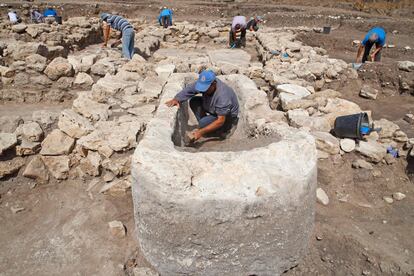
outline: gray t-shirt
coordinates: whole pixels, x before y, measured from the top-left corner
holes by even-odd
[[[217,85],[215,93],[211,96],[209,96],[205,93],[201,93],[203,101],[203,109],[210,114],[219,116],[225,116],[230,115],[237,118],[239,110],[239,105],[237,97],[233,89],[217,78]],[[193,84],[189,85],[176,95],[174,98],[180,102],[184,102],[199,93],[195,88],[195,81]]]

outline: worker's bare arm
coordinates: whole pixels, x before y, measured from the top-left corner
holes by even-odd
[[[375,50],[371,55],[371,61],[375,61],[375,58],[377,54],[381,51],[383,47],[382,46],[378,46],[378,48],[377,46]]]
[[[168,100],[168,101],[164,103],[169,107],[177,106],[179,109],[180,105],[179,101],[175,99],[170,99],[172,100]]]
[[[226,116],[218,116],[217,120],[205,127],[201,129],[195,130],[193,133],[195,140],[197,140],[201,138],[203,136],[209,133],[213,132],[217,130],[224,125],[226,118]]]
[[[111,29],[109,25],[107,23],[103,23],[103,30],[104,42],[103,47],[106,47],[109,39],[110,33],[110,29]]]
[[[365,48],[366,47],[361,44],[358,49],[356,61],[356,63],[358,63],[362,62],[362,56],[364,52]]]

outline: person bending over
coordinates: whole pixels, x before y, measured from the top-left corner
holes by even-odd
[[[160,13],[159,17],[158,18],[159,24],[165,28],[167,28],[170,26],[172,26],[172,18],[173,12],[172,10],[167,8],[168,7],[164,7]]]
[[[113,15],[106,13],[102,13],[100,17],[103,22],[106,22],[103,25],[104,38],[104,42],[103,47],[106,47],[110,36],[110,32],[111,28],[121,32],[122,42],[122,56],[130,60],[133,56],[135,51],[134,46],[134,41],[135,35],[133,26],[124,18],[118,15]],[[119,43],[119,39],[118,41],[115,43]]]
[[[233,19],[229,35],[229,44],[231,48],[240,48],[241,46],[245,47],[246,45],[246,27],[247,29],[246,17],[242,16],[237,16],[233,18]],[[240,39],[237,39],[237,36],[240,32]]]
[[[369,55],[372,61],[376,61],[379,62],[381,59],[381,51],[385,43],[386,37],[386,33],[383,28],[379,27],[375,27],[369,31],[366,35],[364,39],[358,49],[357,58],[356,63],[365,63],[368,59]],[[370,52],[375,43],[375,50],[374,50],[370,56]]]

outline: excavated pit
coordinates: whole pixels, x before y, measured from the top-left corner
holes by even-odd
[[[244,107],[245,99],[240,99],[239,96],[240,109],[239,120],[236,126],[223,138],[216,135],[200,139],[199,141],[190,144],[185,142],[185,133],[192,131],[198,127],[196,119],[188,105],[188,103],[182,103],[177,113],[175,128],[172,138],[177,150],[189,152],[210,152],[214,151],[221,152],[231,152],[244,151],[267,146],[272,143],[279,141],[281,137],[276,133],[272,133],[268,135],[254,135],[254,128],[245,125],[245,113]],[[218,77],[231,87],[233,88],[237,96],[238,94],[237,87],[234,87],[234,83],[226,81],[225,77]],[[187,79],[186,81],[196,81],[193,79]],[[186,86],[189,83],[185,83]]]

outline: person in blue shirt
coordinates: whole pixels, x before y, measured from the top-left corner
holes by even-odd
[[[57,15],[56,9],[55,11],[53,8],[48,7],[45,11],[44,9],[43,16],[46,17],[56,17]]]
[[[377,62],[381,60],[381,50],[385,44],[386,38],[386,33],[384,29],[380,27],[374,27],[367,33],[364,39],[361,43],[358,50],[357,57],[357,63],[365,63],[368,59],[369,55],[371,57],[371,61],[377,61]],[[370,54],[372,48],[375,43],[375,50]]]
[[[160,26],[164,26],[164,28],[169,28],[167,27],[172,26],[172,19],[173,11],[169,9],[166,7],[164,7],[160,13],[158,19]]]

